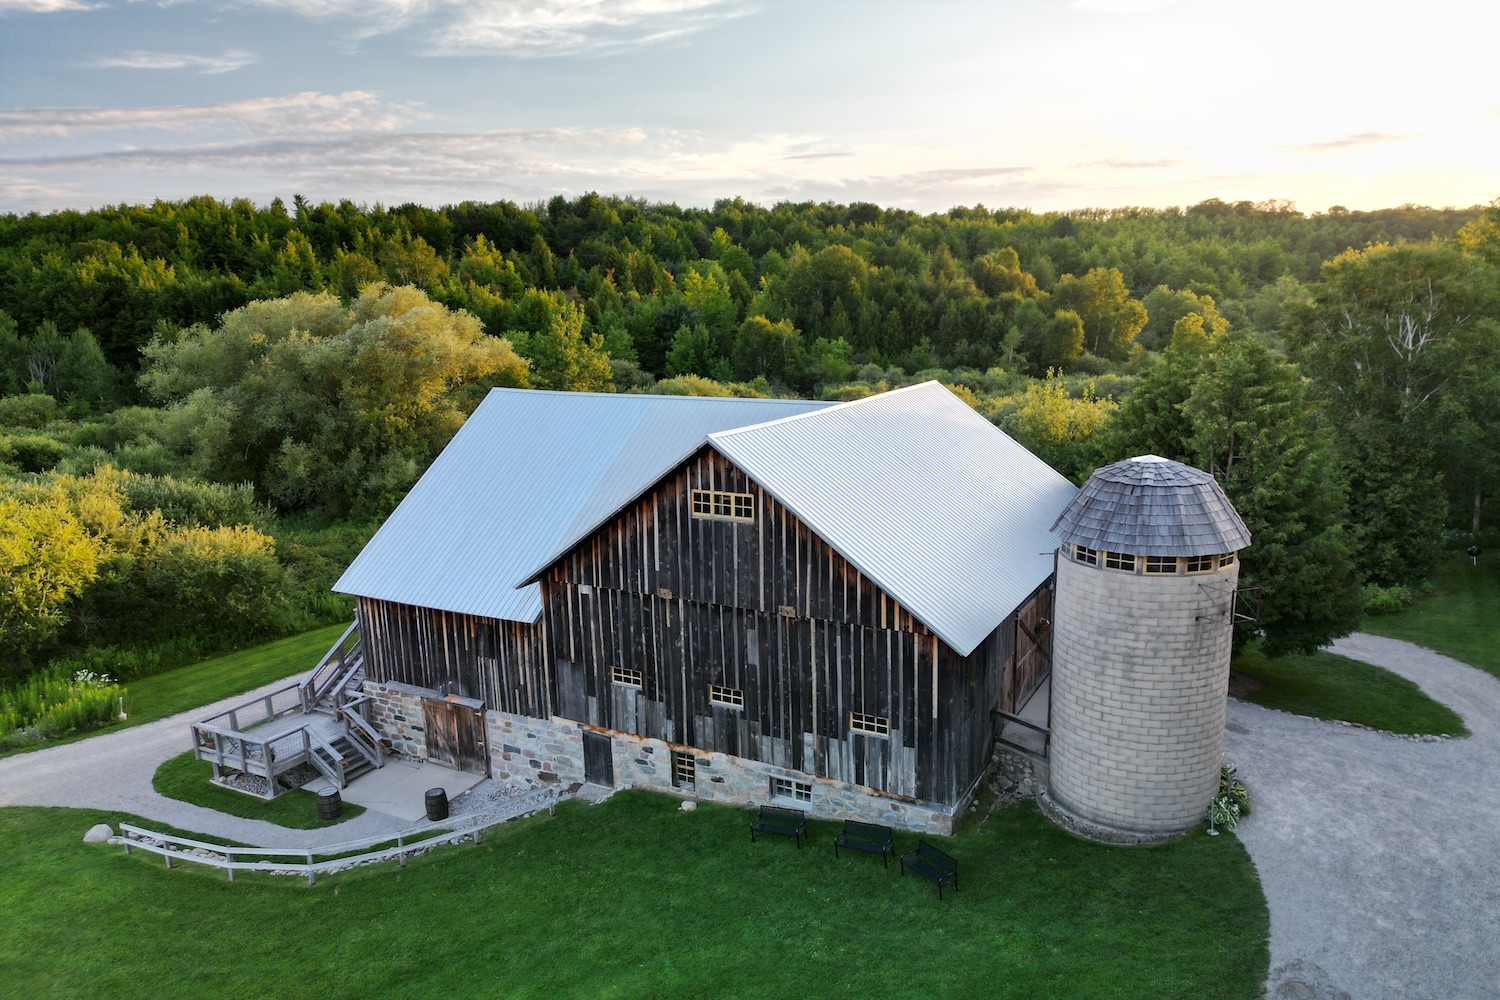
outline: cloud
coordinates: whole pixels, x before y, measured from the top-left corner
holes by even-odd
[[[1024,173],[1031,169],[1027,167],[1006,166],[1001,167],[951,168],[924,170],[909,173],[886,179],[897,184],[912,185],[941,184]]]
[[[205,74],[217,74],[235,71],[256,62],[256,58],[253,54],[239,50],[227,50],[220,56],[200,56],[184,54],[149,52],[136,50],[114,57],[101,57],[93,64],[102,68],[116,68],[158,70],[193,70]]]
[[[790,154],[783,157],[784,160],[806,161],[852,157],[854,154],[850,152],[823,152],[817,153]]]
[[[1175,159],[1131,160],[1117,159],[1105,159],[1086,166],[1098,166],[1116,169],[1158,169],[1178,167],[1184,165],[1184,161]]]
[[[217,104],[126,108],[62,108],[0,109],[0,142],[35,136],[63,137],[103,131],[159,130],[185,131],[235,127],[259,134],[286,132],[344,133],[360,131],[390,132],[427,116],[417,105],[384,103],[371,91],[351,91],[335,95],[307,92],[286,96]]]
[[[419,27],[427,55],[476,55],[494,53],[517,55],[554,55],[609,52],[636,45],[658,44],[689,35],[711,24],[741,14],[740,0],[249,0],[259,6],[288,11],[311,19],[344,21],[354,25],[356,34],[363,37]]]
[[[86,2],[82,0],[0,0],[0,16],[13,13],[53,13],[69,11],[91,10],[103,4]]]
[[[1074,10],[1083,10],[1111,14],[1133,14],[1147,12],[1165,8],[1174,4],[1177,0],[1074,0],[1070,5]]]
[[[1383,132],[1361,132],[1330,140],[1278,147],[1296,152],[1313,153],[1332,152],[1364,146],[1404,140],[1410,136]]]

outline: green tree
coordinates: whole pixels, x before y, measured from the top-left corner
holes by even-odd
[[[1059,310],[1072,310],[1082,319],[1084,330],[1084,350],[1099,357],[1122,360],[1126,357],[1138,333],[1145,327],[1148,317],[1146,307],[1131,297],[1122,273],[1116,268],[1091,268],[1081,279],[1067,273],[1058,281],[1052,292],[1054,307]]]
[[[539,388],[577,391],[604,392],[613,391],[612,373],[602,334],[584,334],[584,316],[580,309],[570,305],[554,317],[547,331],[531,338],[531,355],[534,368],[532,383]]]
[[[1237,641],[1244,642],[1256,629],[1263,633],[1266,653],[1310,652],[1355,628],[1360,614],[1359,577],[1352,560],[1350,539],[1344,527],[1344,505],[1324,432],[1319,432],[1300,372],[1248,334],[1229,333],[1201,352],[1178,345],[1146,373],[1118,412],[1110,442],[1117,458],[1152,452],[1212,472],[1252,533],[1252,545],[1242,553],[1240,589],[1262,587],[1259,622],[1237,629]]]
[[[18,673],[27,654],[59,632],[67,621],[67,605],[97,574],[98,553],[87,532],[70,511],[66,502],[55,490],[30,503],[0,492],[0,652],[6,656],[12,671]]]

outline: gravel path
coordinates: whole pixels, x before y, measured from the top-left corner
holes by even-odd
[[[119,810],[197,833],[268,847],[315,848],[411,828],[412,822],[372,810],[346,822],[314,830],[295,830],[262,821],[243,819],[159,795],[150,785],[159,764],[191,747],[190,723],[213,715],[302,679],[300,674],[223,701],[151,723],[59,746],[0,759],[0,806],[17,805],[57,806]]]
[[[1425,742],[1282,713],[1231,699],[1225,757],[1236,763],[1254,798],[1254,812],[1239,825],[1239,835],[1257,866],[1270,909],[1270,997],[1325,1000],[1399,998],[1500,998],[1500,679],[1431,651],[1393,639],[1358,633],[1333,644],[1331,651],[1385,667],[1416,682],[1428,695],[1458,711],[1473,734],[1471,738]]]

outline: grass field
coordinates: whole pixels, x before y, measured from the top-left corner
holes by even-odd
[[[1322,651],[1309,656],[1294,655],[1269,660],[1253,645],[1237,655],[1232,664],[1231,694],[1269,708],[1318,718],[1351,722],[1392,733],[1466,735],[1470,732],[1456,713],[1425,695],[1416,684],[1380,667]]]
[[[1476,568],[1463,553],[1455,553],[1442,563],[1433,577],[1434,594],[1397,613],[1364,619],[1361,629],[1375,634],[1406,640],[1435,650],[1500,677],[1500,552],[1490,551],[1488,555],[1482,555]]]
[[[162,763],[153,776],[152,785],[155,791],[168,797],[243,818],[262,820],[289,828],[310,829],[328,826],[356,817],[364,812],[364,807],[344,801],[340,817],[327,822],[318,817],[317,794],[303,789],[295,789],[268,801],[210,783],[212,764],[196,759],[192,751],[187,751]]]
[[[150,722],[199,707],[299,673],[308,674],[348,626],[345,622],[218,657],[157,675],[128,682],[126,704],[127,720],[99,730],[69,736],[14,752],[25,752]]]
[[[1068,836],[1025,804],[995,815],[978,834],[938,840],[960,862],[961,888],[939,900],[933,886],[863,854],[834,859],[831,824],[814,823],[801,851],[782,837],[749,841],[746,811],[704,805],[684,814],[670,798],[625,791],[599,807],[566,802],[553,818],[540,816],[491,831],[480,844],[439,849],[409,864],[365,867],[317,881],[247,876],[230,885],[220,873],[183,864],[168,872],[155,856],[78,843],[88,825],[130,818],[87,811],[14,808],[0,810],[0,852],[27,862],[0,867],[7,918],[0,926],[0,962],[8,993],[34,998],[143,996],[432,997],[928,997],[1257,998],[1267,969],[1268,916],[1253,867],[1237,838],[1197,835],[1149,849],[1100,846]],[[914,835],[898,834],[898,850],[915,843]]]

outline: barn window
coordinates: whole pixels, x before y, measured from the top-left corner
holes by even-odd
[[[642,686],[642,672],[638,669],[627,668],[618,666],[611,669],[611,679],[613,683],[622,685],[640,687]]]
[[[1162,575],[1174,575],[1177,570],[1177,558],[1173,556],[1146,556],[1144,570],[1145,574]]]
[[[1185,559],[1186,573],[1193,574],[1213,572],[1216,565],[1216,556],[1210,555],[1206,556],[1193,556]]]
[[[1136,559],[1134,555],[1112,552],[1107,552],[1105,556],[1105,564],[1107,568],[1123,570],[1134,572],[1136,567]]]
[[[700,518],[742,521],[754,521],[754,499],[753,494],[712,490],[693,489],[691,493],[691,512],[693,517]]]
[[[1075,545],[1073,555],[1076,561],[1090,565],[1098,565],[1098,553],[1096,550],[1079,545]]]
[[[1219,557],[1219,565],[1222,567],[1226,567],[1235,563],[1237,558],[1237,553],[1233,552],[1230,552]]]
[[[849,726],[851,732],[880,736],[889,736],[889,718],[851,711]]]
[[[718,705],[740,709],[744,707],[743,690],[716,685],[710,685],[709,690],[710,701]]]
[[[694,787],[696,783],[696,757],[692,752],[673,751],[673,786],[689,788]]]
[[[783,778],[772,778],[770,784],[770,791],[772,799],[790,799],[795,801],[810,802],[812,797],[812,787],[810,783],[805,783]]]

